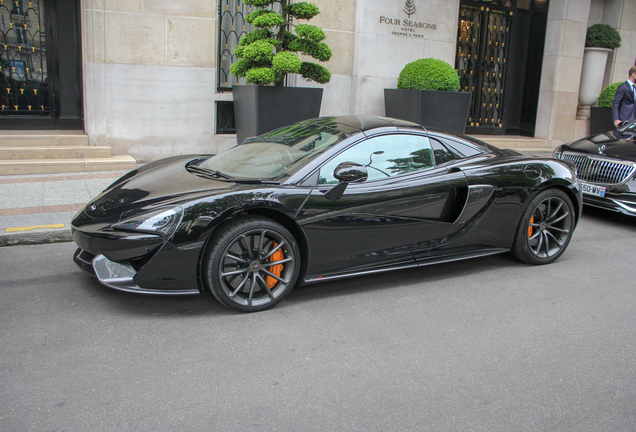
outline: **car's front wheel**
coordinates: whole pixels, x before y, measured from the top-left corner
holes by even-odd
[[[522,261],[532,264],[547,264],[554,261],[563,254],[569,243],[575,227],[575,211],[571,199],[562,191],[558,189],[548,189],[538,194],[530,203],[524,212],[518,227],[512,251],[515,256]]]
[[[243,312],[255,312],[273,307],[286,297],[295,285],[300,267],[300,254],[296,241],[289,231],[281,225],[265,217],[250,215],[233,220],[222,226],[209,244],[204,257],[202,274],[205,285],[224,306]]]

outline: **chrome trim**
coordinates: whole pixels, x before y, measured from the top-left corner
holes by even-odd
[[[99,282],[110,288],[126,292],[149,294],[170,295],[200,294],[199,289],[191,290],[182,290],[178,291],[168,290],[160,290],[141,288],[135,283],[133,279],[137,272],[130,263],[126,262],[120,263],[111,261],[101,254],[93,258],[92,265]]]
[[[568,152],[564,152],[561,156],[561,160],[572,162],[576,167],[578,172],[578,176],[582,181],[603,185],[618,185],[624,183],[632,177],[636,171],[636,164],[632,162],[622,161],[600,156],[584,155]]]
[[[622,208],[631,213],[636,213],[636,207],[631,207],[627,205],[620,201],[614,200],[612,199],[613,202]]]

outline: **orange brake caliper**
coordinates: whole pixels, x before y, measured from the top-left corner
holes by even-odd
[[[533,232],[533,228],[531,224],[534,223],[534,216],[532,216],[530,220],[530,224],[528,228],[528,235],[529,239],[531,237]]]
[[[270,272],[274,274],[280,278],[283,268],[283,264],[278,264],[270,267]],[[270,258],[270,261],[273,262],[278,261],[284,259],[284,255],[281,248],[274,253]],[[274,278],[270,276],[267,276],[266,281],[267,284],[270,289],[274,287],[278,281]],[[273,247],[279,246],[274,242]]]

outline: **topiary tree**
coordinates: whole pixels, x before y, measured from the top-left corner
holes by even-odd
[[[432,58],[426,58],[417,60],[407,64],[400,73],[398,80],[398,89],[436,90],[458,92],[460,88],[459,76],[453,67],[444,61]]]
[[[588,28],[586,38],[585,47],[596,47],[613,49],[621,46],[622,39],[620,34],[613,26],[606,24],[594,24]]]
[[[330,81],[331,74],[324,66],[314,63],[301,61],[296,53],[304,54],[321,61],[328,61],[332,55],[331,49],[323,41],[326,37],[324,31],[316,26],[305,24],[292,25],[291,19],[309,20],[320,13],[318,7],[312,3],[302,2],[288,5],[288,0],[243,0],[243,3],[262,8],[278,2],[282,8],[280,13],[267,9],[259,9],[247,15],[245,20],[254,26],[255,30],[245,35],[240,42],[234,54],[240,59],[230,67],[230,72],[238,77],[245,77],[248,84],[283,86],[286,75],[290,73],[298,73],[308,80],[324,84]]]
[[[606,87],[602,90],[600,94],[597,102],[599,107],[611,108],[614,100],[615,94],[619,85],[626,81],[621,81],[612,84]]]

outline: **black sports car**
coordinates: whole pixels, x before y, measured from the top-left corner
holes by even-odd
[[[426,128],[410,122],[368,116],[324,117],[299,123],[250,139],[220,155],[193,155],[168,158],[140,167],[116,181],[73,218],[73,237],[78,246],[74,261],[108,287],[131,292],[163,294],[192,294],[208,289],[224,305],[240,311],[257,311],[272,307],[288,295],[294,285],[489,255],[510,251],[525,263],[546,264],[558,259],[570,242],[582,208],[581,191],[572,165],[564,161],[523,157],[518,152],[501,150],[479,141]]]
[[[624,138],[618,138],[611,132],[598,134],[558,147],[554,152],[553,157],[570,162],[576,165],[581,183],[584,204],[592,206],[615,211],[628,215],[636,216],[636,142],[624,137],[633,137],[636,133],[636,120],[619,125],[617,133]]]

